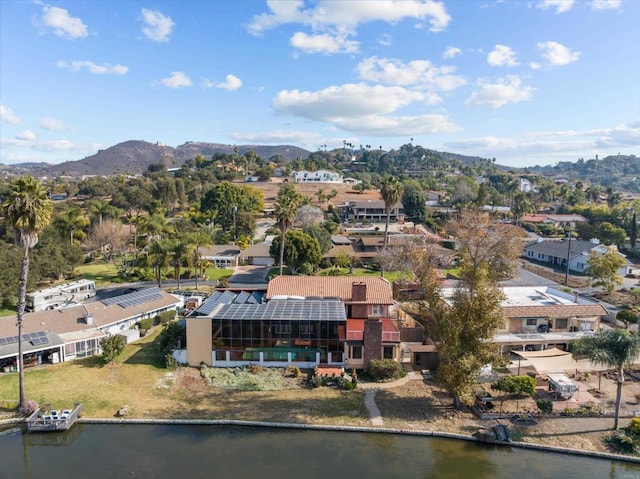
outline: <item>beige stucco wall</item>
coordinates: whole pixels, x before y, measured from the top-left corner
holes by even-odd
[[[212,366],[212,324],[210,318],[186,318],[187,345],[187,361],[190,366],[198,366],[202,363]]]

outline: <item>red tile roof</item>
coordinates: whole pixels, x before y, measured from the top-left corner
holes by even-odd
[[[348,304],[361,303],[352,301],[352,291],[353,283],[366,283],[366,300],[363,304],[393,304],[393,294],[391,284],[385,279],[378,276],[293,276],[283,275],[276,277],[269,282],[266,296],[267,300],[277,296],[291,296],[337,298]]]

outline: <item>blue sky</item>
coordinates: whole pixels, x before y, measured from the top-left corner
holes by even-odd
[[[544,165],[623,153],[640,155],[640,1],[636,0],[399,0],[303,0],[57,1],[1,0],[0,11],[0,163],[75,161],[126,140],[144,140],[174,146],[190,141],[230,144],[292,144],[312,151],[342,147],[344,142],[388,150],[410,142],[427,148],[496,159],[497,164],[516,166]]]

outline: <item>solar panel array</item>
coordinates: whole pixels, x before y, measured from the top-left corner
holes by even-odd
[[[42,331],[32,333],[27,333],[22,335],[23,341],[30,341],[34,346],[38,345],[47,344],[49,341],[46,333]],[[0,346],[11,344],[18,343],[19,339],[19,336],[10,336],[12,337],[0,338]]]
[[[346,315],[344,303],[334,300],[272,300],[266,304],[228,304],[216,312],[212,318],[216,319],[243,320],[298,320],[321,321],[346,321]]]
[[[246,291],[242,291],[237,294],[231,291],[216,291],[199,307],[195,311],[195,315],[204,316],[210,315],[217,306],[221,304],[258,304],[262,303],[264,297],[264,293],[256,292],[251,293]]]
[[[102,303],[108,306],[115,304],[125,308],[157,300],[163,298],[162,293],[160,288],[156,287],[148,288],[130,293],[102,300]]]

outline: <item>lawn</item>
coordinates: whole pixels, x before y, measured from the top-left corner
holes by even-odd
[[[92,263],[80,265],[76,269],[85,279],[94,280],[97,286],[102,286],[111,283],[118,278],[118,274],[116,266],[111,262],[97,261]]]

